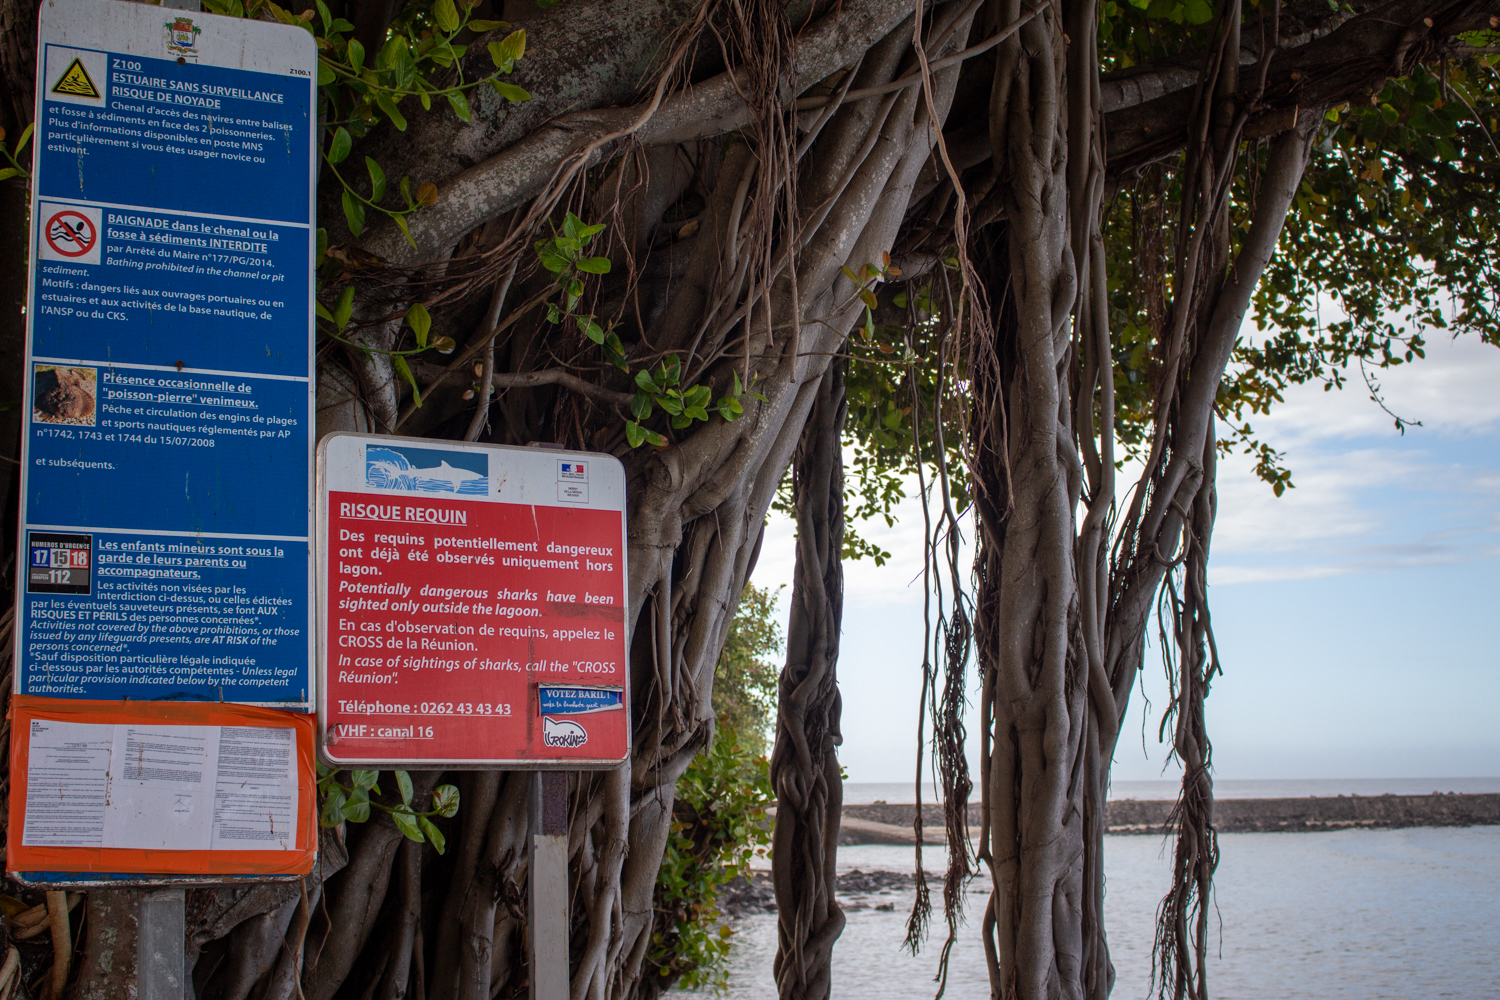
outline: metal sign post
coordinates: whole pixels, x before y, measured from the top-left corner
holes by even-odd
[[[181,888],[167,888],[141,894],[137,906],[137,994],[140,1000],[182,1000],[186,994],[185,927],[185,891]]]
[[[532,1000],[566,1000],[570,995],[569,970],[569,901],[566,773],[557,771],[542,771],[532,774],[530,820],[529,963]]]
[[[314,191],[316,180],[316,48],[300,27],[106,0],[45,0],[39,17],[20,521],[24,577],[18,581],[7,871],[32,885],[104,887],[299,877],[315,859],[312,516]],[[141,906],[142,987],[161,981],[174,997],[182,990],[180,888]]]

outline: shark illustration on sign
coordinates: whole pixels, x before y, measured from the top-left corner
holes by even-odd
[[[366,450],[366,484],[373,487],[419,492],[485,496],[489,492],[488,455],[466,451],[369,445]]]

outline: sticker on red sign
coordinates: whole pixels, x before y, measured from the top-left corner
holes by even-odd
[[[623,466],[610,455],[341,433],[326,437],[318,451],[320,582],[319,720],[323,754],[332,765],[354,767],[481,766],[582,768],[614,765],[629,756],[626,638],[625,481]]]

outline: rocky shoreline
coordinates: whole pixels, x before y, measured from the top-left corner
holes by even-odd
[[[836,876],[836,894],[842,907],[847,913],[868,909],[880,911],[895,911],[896,905],[895,894],[914,888],[914,876],[908,873],[883,870],[865,872],[856,869]],[[777,908],[769,871],[754,871],[750,878],[736,878],[721,888],[718,906],[723,917],[738,919],[751,914],[776,912]]]
[[[1215,804],[1216,826],[1221,833],[1256,832],[1304,832],[1359,828],[1451,827],[1500,824],[1500,794],[1449,794],[1316,797],[1263,799],[1220,799]],[[844,807],[840,844],[910,844],[914,842],[914,805],[877,803]],[[1166,832],[1173,801],[1124,799],[1107,802],[1105,820],[1107,832],[1114,834],[1159,834]],[[942,808],[936,804],[924,804],[922,812],[924,842],[934,843],[944,841]],[[979,804],[969,804],[968,825],[977,831],[979,823]]]

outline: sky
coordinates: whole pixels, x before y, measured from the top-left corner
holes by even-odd
[[[1471,338],[1431,340],[1427,358],[1380,375],[1387,406],[1404,418],[1423,422],[1402,435],[1359,385],[1327,393],[1319,386],[1294,387],[1273,413],[1253,422],[1264,439],[1285,453],[1295,486],[1278,499],[1253,473],[1253,461],[1236,454],[1220,462],[1218,515],[1210,564],[1210,609],[1225,675],[1215,681],[1206,710],[1219,779],[1500,777],[1500,613],[1500,350]],[[859,531],[894,554],[885,567],[848,562],[840,665],[844,742],[839,755],[851,782],[909,781],[914,777],[922,637],[921,509],[908,500],[895,528],[863,523]],[[1158,647],[1152,643],[1117,752],[1112,775],[1116,781],[1174,777],[1155,734],[1166,692]],[[758,585],[786,586],[780,608],[785,615],[793,568],[793,526],[773,516],[753,579]]]

